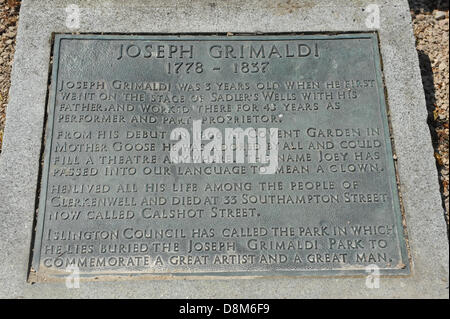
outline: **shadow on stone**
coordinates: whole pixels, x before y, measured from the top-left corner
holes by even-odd
[[[444,11],[449,10],[449,4],[448,0],[408,0],[409,5],[411,10],[412,10],[416,13],[419,13],[422,9],[422,12],[431,12],[434,10]]]
[[[421,72],[422,82],[424,89],[426,104],[428,115],[427,122],[430,129],[434,151],[437,153],[439,145],[439,140],[436,132],[436,128],[441,124],[434,118],[435,102],[436,104],[435,90],[432,67],[431,61],[429,57],[424,51],[418,50],[418,54],[420,67]],[[445,203],[443,194],[444,192],[444,186],[441,179],[439,179],[440,190],[441,194],[442,205],[445,211]],[[438,171],[443,167],[436,159],[436,164]],[[447,223],[447,231],[450,236],[450,230]],[[446,219],[448,217],[444,214]]]

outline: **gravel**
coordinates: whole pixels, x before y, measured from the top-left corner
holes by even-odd
[[[4,124],[5,126],[5,114],[8,98],[8,93],[10,85],[10,75],[14,52],[15,44],[15,39],[17,28],[17,24],[20,5],[20,1],[16,0],[0,0],[0,76],[0,153],[2,143]]]
[[[436,163],[439,174],[443,204],[445,208],[447,225],[449,221],[449,110],[449,43],[448,39],[449,33],[449,9],[448,0],[409,0],[413,20],[414,32],[417,40],[416,45],[418,50],[423,82],[429,115],[429,123],[432,135],[435,152]],[[11,67],[13,62],[14,51],[20,0],[0,0],[0,114],[0,154],[5,120],[5,110],[7,106]]]
[[[416,39],[416,46],[419,56],[423,84],[426,96],[427,107],[429,114],[429,124],[432,135],[435,152],[436,163],[439,174],[443,204],[445,210],[447,225],[449,225],[449,39],[449,6],[448,1],[413,0],[409,0],[413,22],[413,26]]]

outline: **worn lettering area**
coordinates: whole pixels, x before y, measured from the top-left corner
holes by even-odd
[[[376,35],[371,33],[349,35],[221,37],[195,36],[56,36],[44,159],[32,270],[43,276],[66,276],[66,270],[77,266],[81,275],[171,274],[176,275],[328,275],[365,274],[369,265],[385,274],[407,273],[409,265],[403,234]],[[174,153],[181,155],[177,162],[172,159]]]

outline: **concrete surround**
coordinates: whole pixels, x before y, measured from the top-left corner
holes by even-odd
[[[0,158],[0,298],[263,298],[448,298],[448,239],[427,117],[427,113],[409,8],[406,0],[334,0],[264,1],[250,0],[246,1],[156,0],[100,1],[54,0],[23,0],[21,10],[2,152]],[[63,283],[28,283],[27,278],[32,237],[46,101],[52,33],[244,33],[369,31],[366,22],[369,4],[376,4],[380,10],[380,22],[379,35],[385,83],[392,129],[412,263],[410,277],[382,277],[378,289],[367,289],[364,276],[351,278],[325,277],[315,278],[283,277],[210,280],[201,279],[177,280],[128,280],[101,282],[81,282],[79,289],[67,289]],[[79,28],[69,28],[67,7],[75,3],[80,9]]]

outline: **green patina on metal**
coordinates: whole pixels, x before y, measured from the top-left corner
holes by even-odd
[[[67,266],[78,266],[81,276],[123,275],[188,276],[363,275],[375,265],[382,275],[409,274],[409,263],[404,236],[388,123],[377,38],[375,33],[346,34],[212,36],[204,35],[56,35],[44,158],[32,269],[44,277],[65,276]],[[196,154],[202,155],[212,136],[204,135],[210,127],[225,135],[227,129],[277,129],[278,145],[276,174],[261,174],[259,169],[269,163],[251,163],[247,143],[243,163],[225,163],[225,149],[221,154],[222,163],[196,163]],[[170,149],[177,141],[169,137],[175,128],[186,130],[190,142],[200,141],[201,152],[189,151],[190,163],[174,163],[169,160]],[[202,135],[195,137],[194,122],[200,123]]]

